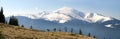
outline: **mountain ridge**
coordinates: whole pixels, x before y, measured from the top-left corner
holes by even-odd
[[[74,18],[75,19],[77,19],[85,21],[92,23],[101,22],[109,21],[110,20],[114,20],[115,18],[104,16],[100,14],[96,13],[85,13],[74,9],[69,7],[63,7],[61,8],[56,10],[50,13],[51,12],[47,12],[45,11],[37,14],[25,15],[21,15],[19,16],[24,16],[28,17],[32,19],[44,19],[50,21],[58,21],[60,23],[64,23]]]
[[[25,25],[26,28],[29,28],[32,24],[34,28],[39,30],[52,29],[54,28],[64,29],[64,27],[68,27],[68,30],[69,30],[69,28],[74,28],[75,30],[74,30],[74,33],[78,33],[77,31],[80,29],[82,29],[82,31],[84,31],[84,35],[88,34],[88,33],[92,33],[98,37],[97,39],[103,39],[105,36],[106,38],[117,39],[120,38],[120,37],[117,36],[120,36],[119,33],[120,32],[120,20],[116,19],[112,17],[107,17],[107,16],[104,16],[100,14],[92,13],[91,15],[90,13],[84,13],[77,10],[77,11],[75,10],[76,12],[75,13],[73,12],[74,11],[74,9],[72,9],[70,8],[70,11],[68,7],[68,11],[65,10],[67,8],[59,9],[50,13],[50,12],[47,12],[45,11],[37,14],[30,14],[30,15],[18,15],[14,17],[18,18],[18,21],[19,21],[19,25]],[[9,21],[9,17],[6,17],[6,20]],[[80,14],[81,12],[83,15]],[[72,12],[71,10],[73,10]],[[64,11],[66,11],[65,13]],[[68,12],[70,12],[69,14]],[[79,14],[80,14],[80,17]],[[77,14],[76,13],[77,12]],[[63,10],[63,11],[62,10]],[[80,12],[80,13],[79,13]],[[68,31],[69,32],[69,31]],[[113,34],[114,33],[114,34]],[[111,38],[112,37],[112,38]]]

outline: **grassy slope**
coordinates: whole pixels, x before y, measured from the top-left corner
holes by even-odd
[[[5,38],[6,39],[95,39],[90,37],[79,35],[73,34],[65,32],[47,32],[39,31],[35,31],[31,29],[28,29],[16,26],[11,25],[3,24],[0,23],[0,30],[2,34]]]

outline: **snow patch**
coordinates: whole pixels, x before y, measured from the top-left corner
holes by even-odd
[[[69,16],[62,14],[54,13],[50,13],[52,14],[49,14],[42,17],[46,19],[44,20],[54,21],[58,21],[60,23],[64,23],[71,19]]]
[[[113,24],[107,24],[109,25],[104,25],[109,28],[115,28],[111,25]]]
[[[104,22],[109,20],[113,20],[109,17],[106,17],[98,14],[96,13],[87,13],[85,17],[86,20],[91,22],[95,22],[93,23],[98,22]]]

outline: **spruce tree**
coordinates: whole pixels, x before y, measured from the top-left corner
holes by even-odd
[[[51,29],[47,29],[48,33],[50,30]]]
[[[89,38],[91,36],[89,32],[88,35]]]
[[[5,17],[3,13],[3,7],[1,7],[0,16],[0,23],[5,23]]]
[[[12,16],[11,15],[9,22],[10,26],[11,25],[19,26],[18,21],[18,19],[16,17]]]
[[[33,29],[32,25],[31,27],[30,25],[30,29]]]
[[[71,33],[73,33],[73,28],[71,28]]]
[[[63,28],[65,29],[65,32],[67,32],[67,27]]]
[[[53,31],[56,32],[56,28],[54,28]]]
[[[80,28],[79,33],[81,36],[82,34],[82,32]]]

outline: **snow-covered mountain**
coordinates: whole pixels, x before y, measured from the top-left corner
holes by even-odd
[[[95,13],[86,13],[76,10],[72,8],[67,7],[63,7],[61,8],[56,10],[50,13],[51,12],[44,12],[46,11],[36,14],[26,15],[22,15],[20,16],[25,16],[30,18],[33,19],[44,19],[50,21],[58,21],[60,23],[64,23],[70,21],[68,20],[76,19],[81,20],[92,23],[101,22],[110,21],[108,20],[113,20],[113,18],[105,16]]]
[[[105,36],[107,39],[111,38],[112,39],[119,39],[120,37],[119,38],[120,34],[119,35],[120,31],[120,20],[118,20],[112,17],[103,16],[103,15],[96,13],[85,13],[72,8],[67,7],[63,7],[61,8],[56,10],[52,12],[50,12],[44,11],[37,14],[29,14],[23,15],[23,14],[15,16],[16,17],[18,18],[20,26],[21,25],[25,25],[26,28],[28,28],[32,25],[34,29],[45,29],[43,30],[47,29],[51,29],[55,28],[60,29],[64,29],[64,27],[68,27],[68,33],[70,30],[70,28],[74,28],[74,33],[78,33],[79,29],[81,29],[84,33],[84,35],[88,35],[86,34],[91,33],[93,37],[94,35],[99,39],[103,39]],[[7,21],[9,21],[9,17],[6,17]]]

